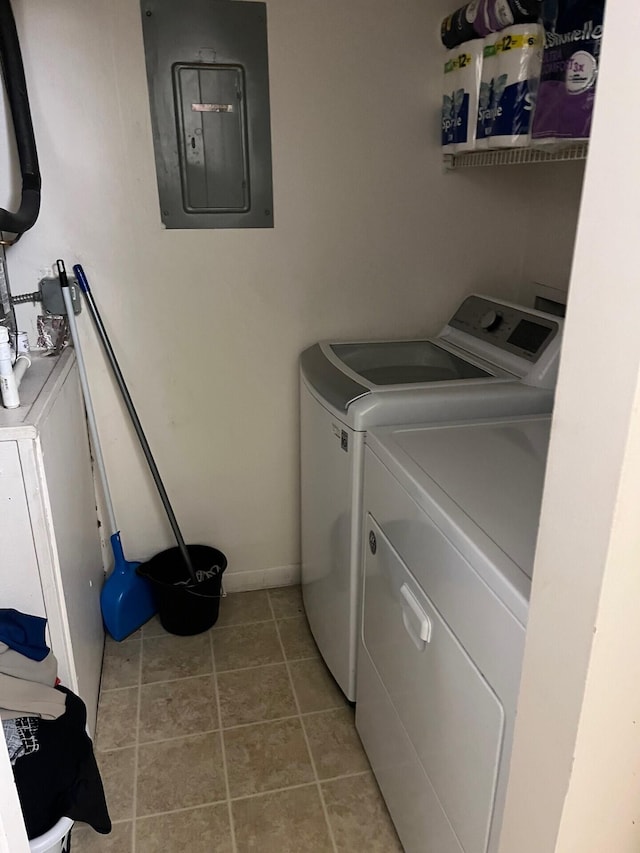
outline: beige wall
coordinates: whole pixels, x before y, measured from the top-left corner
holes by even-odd
[[[530,190],[524,243],[523,280],[527,282],[537,282],[564,292],[568,291],[584,169],[584,162],[569,162],[550,165],[537,165],[529,167]]]
[[[90,9],[80,0],[16,3],[44,178],[42,215],[36,227],[9,255],[14,292],[33,289],[40,269],[61,255],[85,264],[188,540],[214,542],[226,551],[235,572],[298,563],[297,356],[302,347],[324,336],[411,334],[434,330],[462,294],[477,284],[510,294],[520,266],[520,223],[500,210],[507,184],[485,175],[443,176],[430,115],[439,100],[440,53],[432,49],[434,21],[421,2],[300,2],[277,0],[268,4],[276,229],[239,231],[164,231],[159,219],[138,4],[135,0],[95,0]],[[102,365],[92,345],[88,357],[118,514],[130,550],[141,556],[160,548],[170,539]],[[503,224],[500,239],[482,225],[489,216]],[[468,262],[460,263],[460,239],[468,243]],[[80,319],[87,342],[92,343],[87,317]]]
[[[15,0],[43,172],[43,206],[39,223],[8,255],[14,292],[32,291],[41,271],[59,257],[84,263],[188,540],[217,543],[230,557],[230,571],[253,571],[299,563],[296,357],[303,347],[323,337],[418,335],[435,331],[466,292],[477,289],[515,298],[522,278],[529,206],[539,187],[520,171],[528,192],[514,192],[514,170],[475,170],[445,176],[437,144],[442,52],[436,46],[437,20],[452,4],[419,0],[271,0],[268,5],[275,223],[274,230],[164,231],[159,218],[138,0],[28,0]],[[80,318],[118,516],[129,553],[140,557],[158,550],[171,538],[93,339],[87,316]],[[20,310],[21,323],[30,324],[31,308]]]

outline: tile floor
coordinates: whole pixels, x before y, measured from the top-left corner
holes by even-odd
[[[124,643],[106,642],[96,748],[114,828],[110,836],[102,836],[79,824],[73,830],[73,853],[246,853],[361,853],[391,853],[402,850],[354,729],[354,714],[321,661],[303,613],[299,587],[231,594],[223,599],[217,625],[205,634],[182,638],[166,634],[156,619]]]

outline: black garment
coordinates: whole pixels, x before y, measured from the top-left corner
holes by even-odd
[[[20,757],[13,768],[28,837],[32,839],[46,832],[63,816],[90,824],[96,831],[107,835],[112,829],[99,772],[93,751],[92,743],[85,730],[87,709],[81,699],[65,688],[58,687],[66,696],[66,711],[57,720],[39,720],[39,751]]]
[[[39,718],[35,717],[20,717],[2,721],[3,731],[11,764],[14,766],[18,758],[35,752],[39,749],[38,730]]]

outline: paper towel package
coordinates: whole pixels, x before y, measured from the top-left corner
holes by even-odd
[[[474,150],[476,146],[476,135],[478,107],[484,44],[483,40],[476,40],[462,45],[458,58],[457,81],[457,90],[463,92],[459,115],[460,120],[456,122],[455,137],[455,143],[456,153]]]
[[[484,39],[477,115],[476,134],[476,149],[485,149],[489,147],[493,124],[502,92],[506,83],[506,78],[499,76],[497,38],[494,34]]]
[[[483,41],[477,40],[467,43],[449,52],[445,65],[442,119],[442,145],[445,153],[461,153],[475,148],[480,77],[482,65]]]
[[[501,31],[497,44],[497,77],[501,81],[500,92],[496,93],[495,114],[492,125],[489,146],[493,148],[507,148],[529,146],[531,142],[531,132],[542,61],[544,37],[544,30],[539,24],[519,24]]]
[[[455,153],[455,127],[456,119],[455,115],[456,95],[456,67],[455,62],[458,52],[457,50],[447,51],[447,58],[444,64],[443,94],[441,132],[441,141],[443,153],[447,154],[451,154]]]
[[[533,125],[532,137],[535,145],[571,143],[588,139],[597,81],[603,25],[604,0],[556,0],[554,7],[556,14],[554,20],[546,22],[545,42],[540,83]]]

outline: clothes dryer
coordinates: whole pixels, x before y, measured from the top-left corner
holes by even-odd
[[[406,853],[493,853],[497,851],[508,776],[550,424],[549,416],[446,425],[375,429],[367,435],[364,470],[364,564],[362,616],[358,662],[356,726]]]

